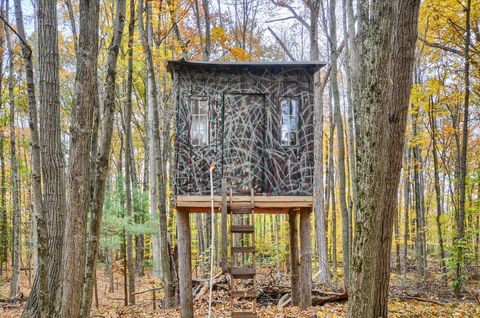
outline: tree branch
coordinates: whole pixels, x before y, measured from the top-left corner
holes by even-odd
[[[462,56],[463,56],[463,52],[457,49],[448,47],[439,43],[431,42],[430,42],[424,38],[419,35],[418,34],[417,38],[426,45],[430,47],[442,49],[443,50],[452,53]]]
[[[285,52],[289,58],[293,61],[297,61],[296,60],[289,50],[286,46],[285,44],[278,36],[269,26],[268,29]]]
[[[11,31],[19,38],[22,43],[28,50],[30,55],[32,54],[32,50],[26,39],[23,38],[8,22],[3,16],[4,15],[0,15],[0,18]]]
[[[297,13],[293,7],[288,4],[282,3],[278,1],[272,0],[270,0],[274,5],[286,8],[292,13],[293,17],[295,17],[309,32],[310,28],[310,25],[299,15]]]

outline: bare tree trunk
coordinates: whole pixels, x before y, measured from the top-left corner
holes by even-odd
[[[105,194],[105,186],[108,175],[109,167],[115,105],[115,101],[116,91],[115,87],[117,59],[122,38],[125,20],[126,0],[117,0],[114,30],[112,40],[108,49],[107,66],[107,73],[105,85],[105,96],[103,108],[103,116],[100,126],[100,136],[98,144],[98,151],[96,155],[96,161],[94,174],[95,182],[91,207],[91,217],[89,227],[89,237],[86,262],[85,277],[85,281],[83,288],[81,315],[83,317],[88,316],[90,312],[93,292],[100,232],[103,210],[103,205]]]
[[[464,55],[464,87],[465,87],[462,137],[461,151],[460,154],[458,185],[459,191],[459,205],[457,219],[457,234],[454,241],[456,256],[456,262],[454,292],[457,298],[461,298],[462,272],[462,267],[464,255],[464,251],[462,241],[465,235],[465,207],[466,187],[467,165],[468,128],[470,95],[470,59],[471,27],[470,23],[471,17],[471,0],[467,0],[466,6],[464,6],[465,16],[465,27],[466,33]]]
[[[441,223],[442,209],[441,194],[442,196],[440,184],[439,169],[436,139],[436,120],[433,107],[433,102],[431,101],[429,116],[430,118],[432,148],[434,172],[434,183],[436,202],[437,213],[436,216],[437,233],[439,242],[439,252],[440,262],[439,262],[441,269],[445,281],[446,283],[447,277],[447,271],[445,261],[445,254],[443,238],[443,233]]]
[[[320,72],[317,72],[314,76],[314,134],[317,138],[314,138],[314,205],[315,234],[318,253],[319,269],[318,282],[324,284],[330,282],[330,275],[328,265],[328,256],[326,236],[326,222],[324,206],[324,186],[323,151],[323,94],[326,82],[326,78],[322,83]],[[310,12],[310,60],[315,61],[319,61],[318,30],[318,22],[320,2],[316,0],[306,2]]]
[[[158,201],[157,185],[158,181],[156,180],[157,174],[156,156],[160,156],[157,142],[159,131],[158,132],[158,116],[155,116],[154,111],[157,107],[157,103],[156,88],[152,53],[151,48],[152,37],[150,25],[150,9],[147,1],[146,16],[147,20],[144,26],[143,17],[144,11],[143,0],[139,0],[138,7],[138,24],[144,52],[146,56],[147,72],[147,105],[148,127],[147,135],[149,152],[148,163],[149,195],[149,206],[151,219],[156,223],[158,219],[158,213],[157,209]],[[153,268],[152,273],[153,277],[163,279],[161,269],[160,240],[159,235],[153,232],[152,237]],[[157,129],[155,134],[154,122],[157,123]]]
[[[35,278],[40,286],[41,293],[39,301],[41,310],[40,315],[46,317],[47,291],[47,246],[45,210],[42,195],[40,143],[39,138],[38,128],[37,105],[36,101],[34,75],[33,74],[32,50],[28,45],[25,39],[25,35],[22,6],[20,0],[14,0],[17,29],[18,35],[22,38],[21,45],[25,68],[28,102],[29,125],[31,140],[31,178],[32,182],[31,187],[33,194],[33,210],[35,218],[32,223],[34,230],[33,236],[34,248],[37,248],[36,259],[36,273]]]
[[[342,249],[345,286],[349,286],[350,250],[350,217],[346,200],[346,184],[345,161],[345,151],[344,130],[343,121],[340,108],[340,101],[337,77],[338,67],[337,35],[336,26],[336,0],[330,0],[330,32],[331,50],[330,54],[331,64],[331,85],[335,110],[334,115],[337,133],[338,160],[339,178],[339,198],[342,217]]]
[[[151,44],[152,34],[150,16],[151,16],[150,7],[148,3],[146,9],[146,27],[143,23],[143,0],[140,0],[138,7],[139,16],[138,17],[139,28],[142,44],[147,61],[147,91],[148,95],[149,145],[149,164],[150,202],[150,211],[155,220],[158,216],[160,237],[153,235],[152,240],[157,239],[158,245],[158,259],[161,278],[164,280],[165,303],[169,308],[175,304],[172,300],[174,296],[173,279],[170,266],[170,261],[167,236],[165,196],[165,188],[166,178],[164,178],[164,169],[163,154],[160,149],[160,136],[157,93]],[[154,248],[154,257],[155,255],[155,244],[153,244]]]
[[[6,205],[6,177],[5,164],[4,141],[4,136],[0,135],[0,207],[0,233],[3,233],[0,236],[0,276],[3,276],[3,266],[7,263],[8,255],[8,248],[7,229],[8,223]],[[0,23],[0,49],[2,52],[5,50],[4,46],[4,42],[5,30],[3,20]],[[0,91],[3,91],[3,54],[0,54]],[[4,16],[4,0],[2,0],[0,4],[0,13]],[[3,109],[3,101],[4,100],[0,99],[0,109],[4,110]],[[4,125],[2,122],[2,126]]]
[[[426,256],[425,221],[424,192],[422,162],[419,146],[414,144],[413,149],[414,171],[414,189],[415,199],[416,221],[416,238],[415,242],[417,270],[418,275],[425,277],[426,273]],[[412,117],[412,128],[414,139],[417,135],[417,130],[418,110]]]
[[[403,255],[403,274],[404,278],[406,278],[408,263],[408,252],[409,230],[409,217],[410,195],[410,150],[408,147],[405,152],[405,159],[406,165],[404,183],[404,232]]]
[[[124,131],[125,135],[125,182],[126,204],[127,215],[129,224],[133,224],[134,220],[132,204],[132,173],[133,159],[131,155],[132,151],[131,121],[132,119],[132,97],[133,75],[133,45],[135,10],[134,1],[130,0],[129,10],[130,10],[128,33],[128,64],[127,87],[127,93],[125,105]],[[128,264],[128,277],[129,293],[128,297],[130,306],[135,304],[135,262],[133,258],[133,235],[127,231],[126,236],[126,244]]]
[[[14,90],[15,82],[14,73],[13,54],[9,30],[5,29],[8,54],[9,55],[8,82],[9,107],[10,139],[10,155],[11,177],[12,191],[11,189],[12,201],[12,232],[13,236],[12,243],[12,277],[10,285],[9,297],[13,298],[20,292],[19,277],[20,279],[21,251],[21,216],[19,194],[19,172],[16,148],[16,137],[15,130],[16,126],[15,121],[15,99]]]
[[[45,218],[40,212],[38,220],[39,240],[40,241],[43,229],[43,219],[45,219],[47,244],[43,248],[49,248],[44,254],[49,256],[44,260],[48,265],[46,277],[47,290],[36,280],[23,313],[21,317],[38,317],[43,312],[47,312],[48,317],[60,317],[64,234],[66,213],[66,202],[64,160],[62,145],[60,119],[59,86],[59,64],[57,18],[56,2],[44,0],[39,0],[36,13],[38,20],[38,37],[40,98],[40,138],[44,195],[43,199],[45,211]],[[46,302],[43,309],[39,297],[43,298],[44,294]],[[42,252],[42,242],[39,242],[40,253]],[[38,277],[43,277],[40,271]]]
[[[79,49],[77,59],[77,71],[75,81],[75,94],[72,109],[70,132],[70,140],[68,176],[68,200],[66,226],[65,233],[66,237],[65,244],[63,283],[62,316],[67,317],[80,317],[81,311],[81,301],[84,281],[85,271],[85,257],[87,241],[86,232],[86,227],[90,201],[90,165],[93,113],[96,103],[95,96],[97,92],[98,31],[99,15],[99,2],[90,0],[81,0],[79,4],[80,18],[80,26]]]
[[[211,41],[210,30],[209,1],[210,0],[202,0],[205,17],[205,42],[203,54],[203,60],[205,61],[209,61],[210,59]]]
[[[357,96],[353,99],[359,102],[355,104],[356,136],[356,151],[358,182],[358,217],[355,224],[354,250],[351,269],[351,281],[349,293],[348,318],[388,317],[387,305],[389,282],[393,219],[396,209],[406,125],[417,30],[418,16],[420,0],[402,1],[361,0],[359,4],[359,32],[355,39],[354,75]]]
[[[335,172],[333,153],[333,141],[335,129],[335,123],[333,117],[333,106],[330,102],[330,121],[329,144],[329,149],[328,164],[329,168],[328,177],[328,183],[329,191],[331,199],[332,215],[332,258],[334,273],[336,273],[337,267],[337,217],[336,204],[335,185],[334,170]]]

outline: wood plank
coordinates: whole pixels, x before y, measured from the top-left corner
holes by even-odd
[[[234,207],[236,208],[231,208],[230,211],[231,214],[251,214],[252,212],[252,207]]]
[[[313,197],[311,196],[255,196],[253,207],[256,208],[293,208],[312,207]],[[177,208],[210,208],[211,204],[211,200],[209,196],[194,196],[178,195],[175,200]],[[230,208],[250,207],[251,200],[251,196],[233,196],[228,204]],[[214,196],[214,204],[215,208],[221,208],[222,198],[221,196]]]
[[[233,267],[232,269],[231,267],[230,273],[234,279],[253,279],[256,273],[255,268],[247,267]]]
[[[233,233],[253,233],[254,231],[254,226],[252,225],[235,225],[230,227],[230,231]]]
[[[255,253],[255,248],[253,247],[232,247],[232,252],[235,253]]]

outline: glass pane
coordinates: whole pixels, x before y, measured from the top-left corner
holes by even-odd
[[[199,114],[206,115],[208,115],[208,104],[207,99],[201,99],[203,100],[198,100],[199,108]]]
[[[199,145],[200,139],[199,141],[199,136],[197,131],[192,131],[191,141],[192,145]]]
[[[290,101],[291,108],[291,112],[290,114],[295,117],[297,117],[298,111],[298,101],[293,99],[291,100]]]
[[[289,98],[285,98],[280,101],[281,111],[281,143],[286,146],[293,145],[297,144],[298,118],[299,104],[297,99]]]
[[[195,115],[199,113],[198,100],[194,99],[191,99],[191,111],[192,115]]]
[[[281,138],[282,136],[281,141],[282,145],[287,146],[289,145],[289,132],[287,130],[283,130],[282,128]]]
[[[286,99],[282,100],[281,101],[281,106],[282,116],[284,116],[289,115],[288,110],[288,100],[284,100]]]

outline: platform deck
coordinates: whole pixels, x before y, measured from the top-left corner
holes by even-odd
[[[280,214],[287,213],[293,209],[311,209],[313,205],[313,196],[254,196],[254,203],[255,213],[259,213]],[[191,195],[177,195],[175,202],[175,207],[178,209],[187,210],[191,213],[201,213],[210,212],[211,206],[211,196]],[[228,208],[242,208],[251,205],[251,196],[234,196],[230,199],[227,195]],[[214,200],[215,212],[220,213],[222,198],[221,196],[214,196]]]

